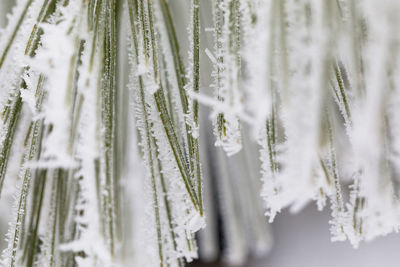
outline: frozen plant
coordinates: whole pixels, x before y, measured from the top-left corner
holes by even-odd
[[[271,244],[266,220],[270,222],[285,208],[296,212],[313,200],[321,211],[327,205],[331,210],[330,228],[332,241],[349,241],[356,248],[360,243],[400,229],[399,181],[400,167],[400,48],[398,35],[400,4],[397,0],[343,0],[331,1],[309,0],[2,0],[0,6],[0,80],[0,210],[6,215],[0,220],[8,223],[5,246],[1,258],[1,266],[182,266],[198,257],[198,245],[202,259],[214,259],[218,253],[217,229],[221,229],[225,241],[222,258],[230,263],[243,264],[248,253],[264,254]]]

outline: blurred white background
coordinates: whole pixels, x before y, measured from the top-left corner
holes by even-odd
[[[298,214],[289,214],[289,212],[284,212],[278,216],[272,226],[274,241],[272,249],[268,257],[264,260],[252,263],[251,266],[264,267],[292,267],[296,266],[301,267],[396,267],[400,266],[400,234],[391,234],[385,237],[378,238],[369,243],[361,243],[359,249],[354,249],[347,241],[343,242],[331,242],[330,237],[328,221],[330,218],[327,208],[324,212],[318,212],[315,205],[311,204]]]

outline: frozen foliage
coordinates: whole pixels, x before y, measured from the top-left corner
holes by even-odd
[[[7,245],[1,256],[1,266],[183,266],[199,256],[195,234],[208,223],[209,227],[199,235],[200,257],[212,259],[219,245],[216,232],[220,229],[224,238],[222,258],[232,264],[243,264],[248,254],[265,254],[271,244],[264,213],[270,222],[286,207],[295,212],[314,200],[319,210],[329,206],[332,217],[329,221],[332,242],[348,240],[355,248],[362,242],[400,229],[399,181],[400,167],[399,111],[400,91],[399,2],[394,0],[336,1],[306,0],[49,0],[17,0],[0,35],[0,201],[10,201],[11,219],[6,236]],[[208,114],[200,104],[211,108]]]
[[[212,75],[214,79],[212,86],[215,91],[215,95],[217,100],[227,105],[228,107],[240,110],[241,104],[240,67],[241,63],[240,50],[241,39],[240,0],[216,0],[214,6],[214,32],[215,44],[213,60],[214,66],[214,70]],[[216,146],[222,146],[229,156],[238,152],[242,148],[241,139],[239,118],[233,114],[217,110],[214,115],[214,130],[216,137]]]
[[[242,30],[250,40],[260,40],[265,52],[260,52],[259,43],[245,42],[243,57],[244,67],[245,108],[254,116],[254,132],[261,132],[258,139],[261,146],[263,193],[268,217],[273,220],[277,212],[288,206],[295,212],[311,200],[316,200],[320,210],[329,198],[332,211],[331,228],[332,240],[349,240],[356,248],[361,240],[366,240],[398,230],[399,224],[398,179],[396,155],[396,122],[393,105],[397,98],[397,67],[398,36],[393,29],[398,25],[398,18],[392,15],[400,6],[396,1],[366,1],[362,3],[355,1],[289,1],[248,1],[255,5],[252,23],[242,23],[247,26]],[[344,197],[342,188],[348,186],[351,194]],[[265,56],[261,64],[254,59],[259,56]],[[257,71],[253,64],[260,66]],[[245,15],[251,9],[245,9]]]
[[[162,58],[172,58],[171,53],[179,53],[172,39],[170,28],[168,33],[160,20],[155,18],[170,20],[168,3],[163,1],[154,5],[147,1],[139,2],[134,1],[129,4],[129,14],[131,21],[131,38],[132,43],[131,56],[132,73],[137,73],[137,77],[132,75],[130,85],[135,101],[137,126],[139,130],[140,145],[146,165],[147,190],[152,199],[149,209],[155,222],[154,227],[149,227],[148,231],[158,243],[149,245],[155,251],[150,252],[154,261],[164,265],[180,266],[184,263],[179,259],[184,257],[188,262],[197,255],[194,240],[194,233],[204,226],[201,187],[197,134],[197,108],[187,96],[187,91],[198,89],[198,81],[196,68],[187,74],[189,82],[182,76],[180,62],[176,62],[175,72],[168,68],[167,72],[161,75],[159,68]],[[192,66],[198,64],[198,41],[192,40],[191,43],[195,50],[191,55]],[[199,24],[194,13],[191,32],[195,37],[197,30],[193,28],[193,24]],[[158,40],[159,35],[161,40],[171,40],[163,43],[167,47],[159,48]],[[172,89],[180,90],[180,98],[167,96],[175,94]],[[183,112],[179,113],[172,105],[181,105]],[[169,85],[179,79],[183,79],[181,83]],[[175,119],[182,128],[174,127]],[[158,14],[164,13],[165,17],[161,16],[153,16],[154,12]],[[167,27],[173,27],[172,21],[168,21]],[[189,152],[189,160],[186,159],[185,152]],[[196,13],[194,3],[191,12]],[[180,121],[191,121],[182,125]],[[164,84],[161,79],[166,79]]]

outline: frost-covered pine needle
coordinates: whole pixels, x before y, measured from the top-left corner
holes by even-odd
[[[11,203],[4,220],[10,220],[1,261],[2,266],[182,266],[198,257],[196,234],[208,222],[214,228],[200,234],[200,247],[208,249],[207,255],[215,255],[218,238],[211,238],[219,228],[224,236],[223,259],[232,264],[243,264],[249,252],[266,253],[270,241],[263,213],[271,223],[285,207],[295,212],[315,200],[318,210],[330,205],[332,217],[329,221],[332,241],[348,240],[355,248],[362,242],[400,230],[399,180],[400,166],[399,112],[400,92],[399,2],[394,0],[336,1],[302,0],[16,0],[0,33],[0,201]]]

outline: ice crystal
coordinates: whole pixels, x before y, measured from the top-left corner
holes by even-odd
[[[330,208],[331,218],[328,222],[332,241],[348,240],[355,248],[362,242],[400,230],[399,180],[400,166],[399,84],[400,54],[398,33],[400,4],[395,0],[337,1],[303,0],[152,0],[17,0],[0,35],[0,193],[3,203],[11,202],[7,244],[1,256],[1,266],[180,266],[198,257],[212,259],[220,246],[216,231],[221,231],[224,238],[222,259],[232,264],[243,264],[248,254],[266,253],[272,244],[264,214],[271,223],[285,208],[297,213],[311,201],[315,201],[318,209]],[[0,2],[1,15],[9,0]],[[195,236],[207,223],[209,227]]]

